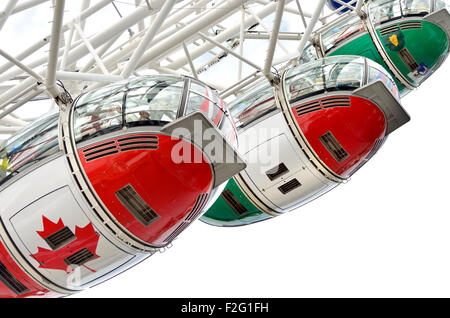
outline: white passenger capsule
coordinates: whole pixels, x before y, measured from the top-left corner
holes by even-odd
[[[221,226],[234,226],[250,224],[283,214],[311,201],[344,182],[378,151],[388,135],[408,121],[409,117],[400,104],[398,90],[392,78],[381,66],[365,58],[354,56],[337,56],[323,59],[287,69],[283,74],[280,84],[271,85],[267,82],[256,85],[230,104],[230,110],[237,124],[240,143],[239,150],[247,161],[248,167],[230,180],[222,195],[201,218],[205,223]]]
[[[236,130],[223,102],[213,89],[191,78],[170,76],[146,76],[115,84],[81,95],[62,114],[53,113],[36,121],[11,138],[0,151],[1,168],[0,193],[0,297],[60,296],[70,294],[99,283],[129,268],[170,243],[212,203],[220,193],[226,181],[246,166],[235,151]],[[233,159],[225,162],[222,152]]]

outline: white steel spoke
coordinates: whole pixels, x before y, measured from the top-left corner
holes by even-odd
[[[133,72],[136,68],[138,62],[142,56],[145,51],[148,47],[159,29],[163,23],[166,17],[172,9],[176,2],[176,0],[167,0],[156,17],[153,21],[150,27],[131,57],[129,61],[123,70],[121,74],[122,78],[128,78]]]
[[[2,29],[6,21],[16,6],[18,0],[9,0],[4,10],[0,12],[0,30]]]
[[[198,79],[198,76],[192,60],[190,56],[189,52],[185,43],[184,41],[183,43],[183,49],[185,53],[187,58],[188,58],[189,64],[191,71],[192,75],[197,79]]]
[[[270,71],[271,68],[278,36],[279,31],[281,24],[281,20],[283,15],[285,2],[284,0],[279,0],[277,7],[276,12],[275,20],[272,33],[270,39],[269,48],[267,52],[265,63],[263,71],[264,75],[267,77],[271,80],[272,78]]]

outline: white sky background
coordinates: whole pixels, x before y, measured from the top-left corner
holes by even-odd
[[[197,221],[186,230],[168,251],[154,256],[130,270],[98,286],[80,293],[73,297],[450,297],[450,214],[449,187],[450,173],[447,167],[450,154],[448,145],[450,109],[448,95],[450,79],[450,62],[448,61],[417,90],[405,97],[401,102],[412,117],[412,121],[392,134],[379,153],[348,182],[315,201],[295,211],[277,218],[245,227],[231,228],[216,228]],[[36,12],[28,12],[11,17],[0,32],[0,47],[10,53],[16,53],[50,32],[51,13],[48,4],[42,4]],[[227,57],[226,61],[219,64],[208,78],[236,80],[237,74],[229,71],[231,65],[236,64],[234,57]],[[98,18],[89,20],[86,31],[102,25],[108,15],[118,15],[111,5]],[[245,48],[257,60],[264,56],[265,48],[247,41]],[[81,1],[67,1],[66,17],[77,10]],[[123,14],[134,7],[118,3]],[[30,105],[26,114],[34,113],[35,105]],[[272,16],[264,20],[271,26]],[[253,70],[244,67],[244,74]]]

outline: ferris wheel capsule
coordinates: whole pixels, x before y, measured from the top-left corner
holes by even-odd
[[[450,4],[443,0],[410,0],[406,1],[394,0],[370,0],[365,3],[361,10],[366,14],[362,17],[356,13],[347,13],[316,31],[314,43],[306,47],[300,59],[301,63],[322,57],[342,55],[358,55],[371,59],[385,68],[395,80],[402,96],[417,88],[443,64],[450,52]]]
[[[0,297],[59,296],[71,294],[97,284],[129,268],[169,244],[196,219],[218,196],[229,178],[246,166],[236,151],[236,129],[224,103],[215,90],[190,77],[157,75],[140,77],[110,85],[81,95],[64,111],[47,115],[31,124],[7,141],[0,151],[2,166],[0,181],[0,199],[2,203],[0,233]],[[224,160],[220,154],[225,154],[233,160]]]
[[[240,151],[247,161],[248,167],[231,179],[221,196],[200,219],[206,223],[219,226],[236,226],[250,224],[283,214],[315,199],[344,182],[380,150],[388,135],[409,121],[409,116],[400,104],[398,90],[392,78],[384,68],[368,59],[355,56],[339,56],[322,59],[288,69],[283,73],[281,83],[273,87],[267,83],[258,84],[229,105],[238,128]]]

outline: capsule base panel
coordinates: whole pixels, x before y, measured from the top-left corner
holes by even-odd
[[[245,225],[268,219],[270,216],[262,212],[256,207],[250,201],[237,184],[234,178],[228,181],[227,185],[221,195],[211,207],[200,219],[202,221],[208,224],[218,226],[238,226]]]

